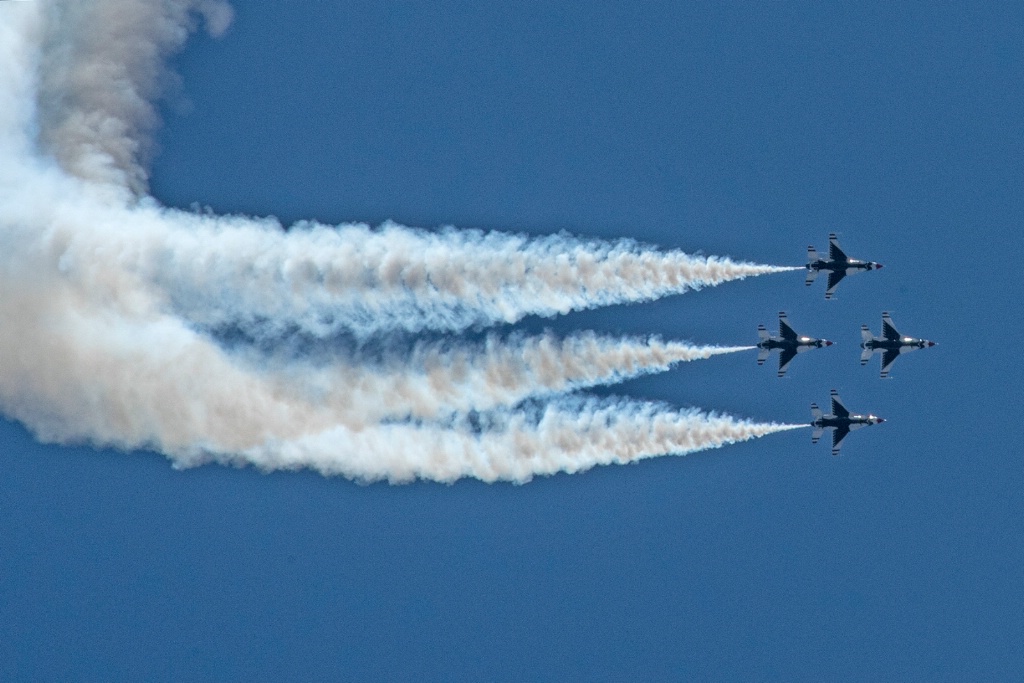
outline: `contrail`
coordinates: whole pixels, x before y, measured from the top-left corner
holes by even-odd
[[[305,467],[366,481],[453,480],[463,477],[522,482],[538,476],[669,454],[681,454],[794,428],[627,400],[597,400],[566,395],[695,360],[750,349],[593,334],[491,334],[474,343],[458,335],[461,331],[612,304],[636,302],[790,269],[662,250],[629,240],[601,241],[562,234],[542,237],[468,230],[300,223],[286,229],[274,219],[169,210],[147,195],[149,138],[157,123],[153,102],[168,81],[163,59],[182,46],[199,13],[211,35],[225,32],[232,15],[226,4],[215,0],[56,1],[5,5],[0,23],[0,304],[0,410],[24,423],[45,441],[159,450],[180,467],[212,460],[272,469]],[[310,338],[334,354],[281,349],[290,336]],[[238,330],[247,342],[227,345],[223,330]],[[444,335],[434,342],[407,338],[423,330]],[[338,334],[354,340],[354,348],[338,351]]]

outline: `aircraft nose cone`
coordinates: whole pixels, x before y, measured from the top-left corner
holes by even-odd
[[[825,346],[830,346],[834,344],[834,342],[828,340],[824,340],[824,342],[823,342]]]
[[[883,418],[877,418],[878,423],[884,423],[886,420]]]
[[[936,343],[931,341],[928,341],[927,344],[928,347],[932,347],[936,345]]]
[[[883,264],[877,263],[876,262],[875,267],[876,269],[880,269],[883,268]]]

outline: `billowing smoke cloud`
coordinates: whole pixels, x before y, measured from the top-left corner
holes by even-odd
[[[215,36],[226,30],[232,14],[224,3],[204,0],[76,0],[3,5],[0,26],[0,282],[6,294],[0,300],[0,407],[45,440],[160,450],[182,467],[213,460],[269,469],[306,467],[363,480],[458,479],[528,481],[532,476],[713,447],[790,428],[627,400],[596,401],[567,394],[748,347],[700,346],[651,338],[613,338],[585,332],[563,338],[495,332],[475,342],[460,331],[610,304],[640,301],[789,269],[662,251],[629,241],[605,242],[561,235],[539,238],[492,232],[304,224],[285,229],[273,220],[168,210],[146,195],[148,138],[156,123],[154,100],[169,80],[161,64],[201,22]],[[291,335],[316,340],[333,354],[312,354],[274,345]],[[407,338],[424,330],[443,335],[438,342]],[[228,344],[223,330],[233,330],[244,342]],[[332,344],[340,335],[353,341],[343,348]]]
[[[210,35],[222,35],[231,21],[231,7],[219,0],[85,0],[40,3],[45,14],[38,88],[40,142],[70,173],[89,180],[127,187],[138,194],[146,191],[147,175],[144,164],[149,153],[148,135],[158,122],[153,101],[170,78],[162,63],[165,57],[182,46],[194,24],[192,11],[201,12]]]

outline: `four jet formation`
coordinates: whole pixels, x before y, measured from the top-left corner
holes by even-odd
[[[861,327],[861,365],[865,365],[875,353],[881,354],[881,378],[888,378],[891,366],[900,354],[937,345],[932,341],[902,335],[897,331],[889,313],[883,311],[881,335],[875,338],[867,325]],[[785,312],[779,312],[779,334],[771,336],[764,325],[758,325],[758,364],[763,365],[773,350],[779,350],[778,378],[784,376],[790,363],[798,354],[813,349],[833,345],[832,341],[798,334],[790,324]],[[813,246],[808,246],[808,256],[806,285],[810,286],[821,272],[828,272],[828,277],[825,298],[831,300],[839,283],[846,275],[883,268],[882,264],[849,258],[839,246],[836,233],[829,234],[829,251],[827,259],[820,256]],[[833,429],[832,454],[838,455],[843,441],[850,432],[863,427],[881,423],[886,420],[874,415],[862,415],[851,413],[845,406],[834,388],[831,392],[831,412],[827,414],[816,404],[812,403],[812,443],[817,443],[826,429]]]

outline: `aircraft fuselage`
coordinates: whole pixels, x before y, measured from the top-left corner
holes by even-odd
[[[821,348],[832,343],[826,344],[826,340],[807,337],[800,337],[790,340],[777,337],[772,337],[757,344],[758,348],[770,350],[779,349],[792,349],[797,350],[803,347],[814,348]]]
[[[841,417],[834,415],[825,415],[813,421],[810,426],[821,429],[836,428],[846,427],[852,429],[861,426],[865,426],[872,425],[884,422],[884,419],[873,415],[860,415],[852,414],[845,417]]]
[[[865,349],[878,350],[913,349],[927,348],[936,344],[924,339],[904,337],[899,339],[892,340],[884,339],[873,339],[862,343],[861,347]]]
[[[853,259],[845,261],[840,261],[819,259],[806,265],[807,270],[822,271],[849,271],[872,270],[876,268],[878,264],[871,262]]]

